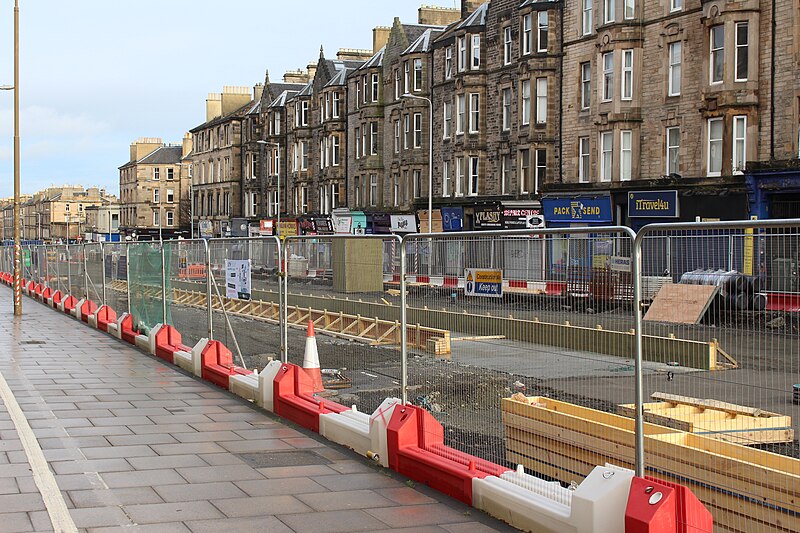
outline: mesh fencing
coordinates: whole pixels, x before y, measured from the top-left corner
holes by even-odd
[[[104,243],[102,247],[102,269],[103,283],[105,287],[105,304],[112,308],[118,316],[129,311],[128,299],[127,256],[128,244],[124,243]]]
[[[644,375],[645,463],[648,474],[683,483],[699,496],[714,517],[716,531],[799,531],[800,451],[797,440],[800,412],[800,329],[797,266],[800,255],[800,225],[774,228],[733,227],[713,229],[698,227],[653,230],[643,229],[643,272],[660,271],[664,260],[657,243],[668,242],[671,285],[664,288],[671,293],[668,306],[655,302],[645,311],[643,333],[691,340],[712,347],[706,354],[708,368],[692,370],[673,365],[667,373]]]
[[[314,323],[315,338],[324,386],[332,399],[347,406],[356,405],[360,411],[372,413],[386,397],[401,397],[401,342],[402,336],[399,283],[384,274],[400,264],[400,241],[395,236],[376,236],[354,237],[308,236],[287,238],[284,243],[284,256],[286,260],[286,312],[288,361],[303,366],[309,321]]]
[[[69,294],[79,300],[85,297],[85,288],[84,249],[83,245],[66,245],[69,277]]]
[[[128,276],[130,307],[135,329],[146,333],[158,323],[166,324],[170,323],[169,309],[166,308],[162,292],[164,288],[162,275],[164,266],[170,259],[159,241],[132,243],[128,245]]]
[[[200,240],[181,240],[177,241],[165,241],[166,276],[168,288],[167,293],[167,306],[170,323],[181,333],[183,345],[194,346],[201,338],[208,337],[208,325],[206,307],[207,303],[206,292],[207,284],[206,277],[206,244]]]
[[[99,306],[104,304],[103,287],[103,259],[104,255],[102,247],[103,243],[87,243],[84,247],[85,259],[84,263],[85,269],[86,297],[90,300],[94,302]]]

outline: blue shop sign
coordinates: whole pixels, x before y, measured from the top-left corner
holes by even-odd
[[[452,231],[461,231],[463,227],[463,209],[460,207],[442,207],[441,212],[443,231],[447,232]]]
[[[669,191],[633,191],[628,194],[628,216],[631,218],[677,218],[679,214],[678,192],[674,190]]]
[[[577,196],[575,197],[545,197],[541,200],[545,220],[549,223],[605,223],[613,221],[611,200],[610,196]]]

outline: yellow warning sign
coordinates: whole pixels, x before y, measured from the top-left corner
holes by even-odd
[[[475,277],[475,281],[479,283],[502,283],[502,272],[498,270],[475,270],[474,273]]]

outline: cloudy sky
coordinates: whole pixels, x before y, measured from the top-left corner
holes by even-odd
[[[110,191],[118,191],[118,167],[128,161],[130,143],[138,137],[161,137],[167,142],[180,142],[183,133],[204,121],[206,95],[228,85],[252,86],[263,81],[266,69],[275,81],[287,70],[302,68],[318,58],[320,44],[331,58],[339,48],[371,48],[373,26],[390,26],[395,16],[408,23],[416,22],[418,6],[430,0],[341,0],[334,2],[320,0],[294,1],[270,0],[122,0],[20,0],[21,38],[21,101],[22,191],[29,194],[51,184],[103,185]],[[13,92],[0,91],[0,198],[13,195]],[[0,86],[13,84],[13,0],[0,0]],[[438,5],[454,7],[454,0],[439,0]]]

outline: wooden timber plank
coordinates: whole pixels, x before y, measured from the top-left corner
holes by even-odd
[[[719,287],[706,285],[663,284],[660,288],[646,314],[643,320],[683,324],[698,324],[708,309],[713,299],[719,291]]]

